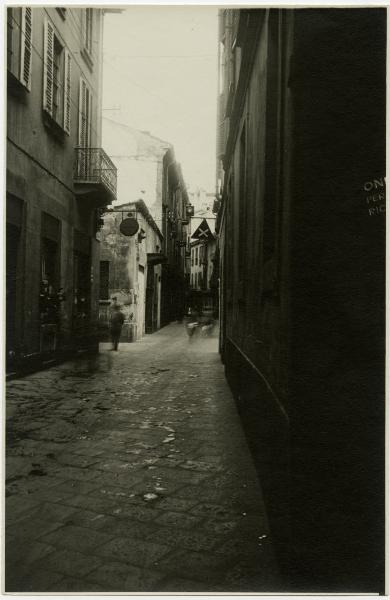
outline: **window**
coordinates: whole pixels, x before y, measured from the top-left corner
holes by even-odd
[[[194,248],[192,248],[191,251],[191,266],[194,266]]]
[[[85,148],[90,147],[91,141],[91,124],[92,102],[92,94],[86,82],[83,78],[80,78],[79,101],[79,131],[78,142],[80,147]]]
[[[92,58],[93,54],[92,50],[93,48],[92,38],[93,34],[93,8],[85,8],[83,15],[83,21],[82,25],[83,31],[83,42],[82,55],[84,59],[90,68],[92,68],[93,64]]]
[[[60,316],[60,307],[58,299],[58,295],[60,292],[60,257],[61,235],[61,222],[54,217],[46,213],[42,213],[41,234],[41,276],[40,299],[40,313],[41,323],[57,323]]]
[[[27,7],[19,8],[17,7],[7,8],[7,69],[26,89],[31,90],[32,51],[32,7]]]
[[[62,110],[60,94],[61,90],[61,83],[63,80],[63,75],[62,71],[63,63],[63,53],[64,49],[55,36],[54,39],[53,64],[53,108],[52,115],[55,121],[60,121],[61,117],[61,108]]]
[[[100,299],[109,299],[109,269],[110,265],[109,261],[100,261],[100,296],[99,294]]]
[[[198,265],[198,247],[196,247],[195,252],[195,265]]]
[[[91,56],[92,52],[92,12],[93,8],[86,8],[85,11],[85,27],[84,31],[85,39],[85,47],[87,51],[88,51]]]
[[[91,240],[89,236],[77,230],[74,230],[73,252],[73,328],[81,332],[88,330],[88,326],[90,314],[91,302]]]
[[[44,51],[45,60],[44,67],[43,106],[45,111],[66,133],[70,134],[71,90],[71,60],[69,52],[61,42],[59,38],[56,34],[53,25],[46,19],[45,24]]]

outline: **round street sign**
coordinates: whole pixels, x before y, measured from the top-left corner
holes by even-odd
[[[121,222],[120,226],[120,230],[123,235],[127,236],[131,236],[135,235],[138,231],[139,229],[139,225],[138,221],[134,218],[126,218]]]

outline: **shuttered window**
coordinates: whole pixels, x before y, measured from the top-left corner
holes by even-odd
[[[65,131],[70,135],[71,119],[71,58],[68,50],[65,48],[65,53],[64,60],[65,64],[64,73],[64,121],[63,126]]]
[[[82,14],[82,38],[81,55],[88,66],[88,67],[92,72],[93,66],[93,31],[94,9],[90,8],[84,8]]]
[[[92,36],[93,14],[93,8],[85,8],[84,25],[84,40],[85,48],[91,56],[92,54]]]
[[[43,97],[43,108],[52,118],[66,133],[70,134],[71,122],[71,57],[69,52],[56,34],[53,26],[49,20],[46,20],[44,34],[44,74]]]
[[[32,56],[32,7],[24,7],[22,10],[22,29],[21,52],[21,56],[20,79],[23,84],[29,91],[31,88],[31,78]]]
[[[86,82],[83,78],[80,78],[79,101],[79,138],[78,140],[79,146],[85,148],[90,147],[91,139],[91,124],[92,102],[92,97],[91,92]]]
[[[32,11],[32,7],[21,7],[7,8],[7,68],[24,87],[29,90],[31,89],[32,55],[32,31],[33,24]]]
[[[45,23],[44,40],[44,74],[43,97],[43,107],[52,117],[53,109],[53,80],[54,72],[53,74],[54,52],[54,29],[50,22],[46,19]]]

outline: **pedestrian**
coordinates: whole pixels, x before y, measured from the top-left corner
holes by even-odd
[[[124,315],[120,309],[120,306],[115,302],[112,307],[110,322],[110,328],[111,338],[113,346],[112,350],[117,351],[120,338],[121,334],[122,327],[124,322]]]

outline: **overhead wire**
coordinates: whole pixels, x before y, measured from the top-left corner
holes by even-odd
[[[131,59],[136,58],[134,59],[145,58],[157,59],[164,58],[171,58],[196,59],[215,58],[214,54],[202,55],[123,55],[115,54],[117,55],[112,54],[111,56],[112,58]],[[108,53],[104,53],[106,57]]]
[[[146,92],[150,95],[156,98],[166,105],[169,106],[169,102],[163,98],[141,85],[132,80],[126,75],[124,75],[122,71],[121,73],[118,68],[114,65],[107,61],[107,60],[103,55],[103,62],[104,62],[110,67],[116,71],[122,78],[126,80],[131,84],[141,89]]]

